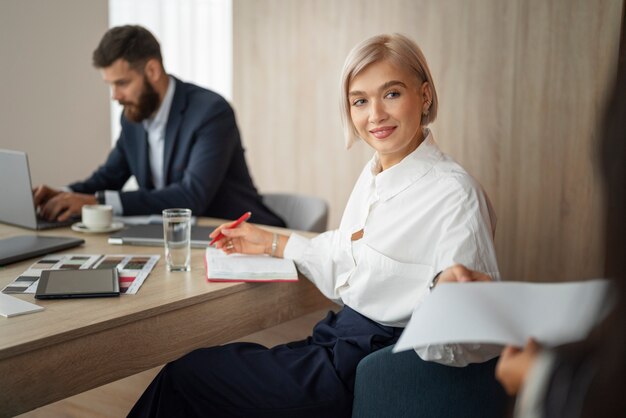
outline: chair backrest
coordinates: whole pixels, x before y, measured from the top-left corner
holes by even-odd
[[[427,418],[431,417],[444,418],[500,418],[506,415],[508,397],[495,378],[495,367],[497,359],[478,364],[471,364],[465,367],[450,367],[435,363],[423,361],[413,350],[393,354],[391,346],[367,355],[357,366],[352,418],[397,417]]]
[[[325,200],[317,197],[282,193],[271,193],[263,195],[263,200],[264,204],[278,215],[285,221],[288,228],[298,230],[314,232],[323,232],[327,230],[328,212],[328,205]]]

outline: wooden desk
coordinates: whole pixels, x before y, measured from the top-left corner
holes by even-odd
[[[169,273],[162,258],[136,295],[125,295],[115,298],[35,301],[34,295],[15,295],[20,298],[46,307],[42,312],[9,318],[0,317],[0,416],[13,416],[168,362],[196,348],[221,344],[331,305],[309,281],[303,278],[297,283],[265,283],[261,284],[239,283],[210,283],[205,280],[203,260],[204,250],[192,250],[192,272]],[[77,233],[66,228],[38,232],[42,235],[79,236],[87,241],[85,245],[64,251],[68,253],[103,254],[164,254],[161,247],[113,246],[106,243],[107,235],[88,235]],[[38,258],[0,268],[0,285],[2,289]],[[0,224],[0,238],[33,233],[27,230]],[[210,220],[200,220],[203,225],[216,224]]]

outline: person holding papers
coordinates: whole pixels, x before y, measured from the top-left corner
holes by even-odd
[[[626,276],[623,265],[626,258],[626,146],[626,131],[623,124],[626,119],[626,77],[622,77],[617,83],[607,107],[600,157],[598,166],[603,177],[606,214],[605,221],[606,274],[612,281],[613,286],[608,303],[614,302],[615,306],[605,319],[595,328],[585,340],[551,349],[543,349],[538,341],[530,340],[523,349],[510,346],[504,349],[496,370],[497,377],[510,394],[518,394],[515,418],[567,417],[572,418],[609,418],[626,416]]]
[[[358,179],[348,202],[339,228],[310,239],[294,234],[286,236],[269,232],[245,222],[235,227],[230,223],[221,226],[210,235],[218,238],[216,245],[227,253],[265,254],[294,260],[299,270],[329,298],[342,306],[338,313],[331,312],[316,325],[309,339],[269,348],[255,344],[239,343],[197,350],[165,366],[138,401],[129,416],[350,417],[356,368],[360,360],[372,352],[396,342],[416,305],[425,297],[436,282],[463,280],[489,280],[488,276],[471,274],[462,267],[451,267],[458,263],[486,272],[496,280],[499,276],[493,242],[495,221],[487,198],[476,181],[459,165],[440,151],[427,125],[436,119],[438,104],[436,89],[425,58],[417,45],[402,34],[375,36],[359,44],[350,53],[343,68],[341,96],[343,121],[348,148],[361,138],[376,152]],[[479,346],[448,345],[428,347],[418,353],[422,358],[456,366],[489,359],[498,354]]]
[[[59,190],[43,185],[33,188],[34,201],[45,219],[64,221],[74,215],[80,215],[82,206],[88,204],[106,203],[113,206],[114,214],[125,216],[159,214],[165,209],[179,207],[191,209],[194,215],[230,219],[250,209],[253,213],[252,222],[283,227],[285,223],[264,204],[251,179],[233,110],[226,100],[216,93],[178,79],[165,72],[159,44],[153,34],[143,27],[127,25],[113,28],[106,32],[93,54],[93,65],[101,70],[104,81],[111,86],[112,98],[124,106],[120,136],[105,162],[89,178],[69,185],[69,190]],[[131,176],[135,176],[140,189],[132,191],[121,191],[122,187]]]

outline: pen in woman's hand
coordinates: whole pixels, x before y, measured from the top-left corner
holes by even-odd
[[[239,218],[231,224],[228,228],[229,229],[235,228],[241,224],[249,219],[251,215],[251,212],[246,212]],[[224,235],[220,232],[209,244],[209,246],[213,245],[216,242],[224,237]]]

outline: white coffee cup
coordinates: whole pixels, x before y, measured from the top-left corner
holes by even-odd
[[[82,222],[86,228],[96,231],[99,230],[104,230],[110,227],[113,219],[112,206],[108,205],[84,205],[82,208]]]

